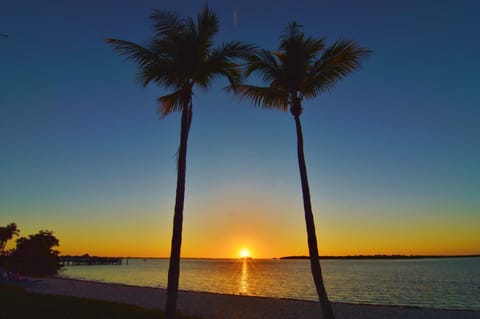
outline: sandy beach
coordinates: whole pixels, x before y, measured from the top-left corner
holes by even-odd
[[[321,311],[318,303],[309,301],[255,297],[227,295],[201,292],[181,291],[179,294],[178,311],[183,314],[206,319],[288,319],[292,318],[316,319],[320,318]],[[21,284],[29,291],[37,293],[64,295],[104,300],[137,305],[144,308],[155,309],[163,309],[166,296],[166,289],[111,284],[60,278],[28,278]],[[467,319],[480,318],[480,311],[465,311],[430,309],[414,307],[366,305],[339,303],[334,303],[334,308],[338,319],[403,319],[407,318],[418,319]]]

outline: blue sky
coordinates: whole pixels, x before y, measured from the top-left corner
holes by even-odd
[[[309,35],[325,38],[329,44],[340,38],[350,39],[373,50],[372,56],[363,63],[362,69],[338,84],[334,91],[304,104],[303,122],[307,162],[321,250],[333,254],[366,253],[375,248],[381,253],[480,253],[480,241],[473,226],[480,224],[480,121],[479,58],[480,4],[476,1],[367,1],[363,2],[289,1],[208,1],[209,5],[222,18],[217,40],[242,40],[275,50],[280,33],[291,20],[298,21]],[[125,246],[125,254],[136,254],[129,246],[133,235],[139,244],[155,246],[144,254],[167,256],[176,179],[176,153],[179,137],[179,116],[175,114],[161,120],[156,113],[156,98],[166,92],[152,85],[144,89],[135,80],[135,65],[118,56],[104,41],[108,36],[143,43],[151,36],[149,16],[152,8],[174,10],[183,16],[194,15],[204,6],[202,1],[4,1],[0,10],[0,32],[9,35],[0,39],[0,225],[16,221],[25,236],[40,229],[55,229],[64,252],[96,252],[108,255],[115,243]],[[185,249],[187,255],[220,257],[228,255],[228,247],[220,248],[214,239],[224,235],[224,229],[249,228],[243,240],[257,246],[257,254],[264,257],[305,253],[300,186],[296,159],[294,123],[289,113],[256,109],[221,90],[227,83],[219,79],[208,92],[197,91],[194,100],[194,116],[188,150]],[[282,250],[293,237],[297,246]],[[238,13],[238,25],[233,24],[233,11]],[[343,246],[329,245],[337,241],[342,236]],[[94,250],[104,242],[109,248]]]

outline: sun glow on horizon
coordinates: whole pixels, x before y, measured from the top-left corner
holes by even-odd
[[[240,251],[240,257],[242,258],[246,258],[251,257],[251,254],[248,248],[242,248]]]

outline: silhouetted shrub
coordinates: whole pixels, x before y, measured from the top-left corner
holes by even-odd
[[[38,276],[43,276],[54,275],[61,267],[60,260],[58,256],[58,251],[52,248],[59,246],[59,240],[54,236],[52,231],[43,230],[34,235],[29,235],[29,238],[23,237],[19,238],[16,242],[17,245],[15,250],[11,254],[9,260],[8,267],[10,271],[17,272],[23,275]]]

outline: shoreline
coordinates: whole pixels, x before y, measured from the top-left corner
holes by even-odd
[[[359,305],[360,306],[387,307],[395,307],[419,309],[427,309],[445,311],[463,311],[480,312],[480,309],[465,309],[445,308],[425,307],[416,305],[398,304],[386,304],[364,303],[347,302],[337,301],[331,301],[332,304],[355,306]],[[179,292],[186,293],[194,293],[226,296],[239,297],[247,297],[265,299],[269,299],[289,301],[294,301],[314,303],[318,303],[318,301],[303,299],[299,299],[283,297],[276,297],[264,296],[250,295],[234,294],[204,291],[189,290],[179,289]],[[102,284],[136,288],[158,289],[166,291],[166,288],[149,286],[133,285],[133,284],[98,281],[92,280],[57,276],[51,278],[53,278],[71,281],[77,281],[90,283],[94,284],[98,283]],[[34,279],[40,279],[39,277]]]
[[[293,299],[221,294],[217,293],[180,290],[178,297],[178,311],[183,314],[205,319],[249,318],[256,319],[264,318],[268,319],[311,318],[320,318],[321,311],[320,304],[314,301]],[[18,284],[29,292],[69,296],[110,301],[131,304],[150,309],[163,310],[166,298],[166,289],[149,287],[135,286],[126,284],[108,283],[60,277],[51,277],[47,278],[27,278]],[[374,319],[402,319],[406,318],[431,319],[480,319],[480,310],[462,310],[425,308],[414,306],[386,305],[360,304],[332,302],[337,319],[351,319],[355,318]]]
[[[394,255],[387,255],[380,254],[376,255],[356,255],[334,256],[336,255],[328,256],[319,256],[319,260],[391,260],[430,259],[438,259],[461,258],[479,258],[480,254],[462,255]],[[307,260],[311,257],[302,255],[300,256],[286,256],[277,258],[283,260]]]

